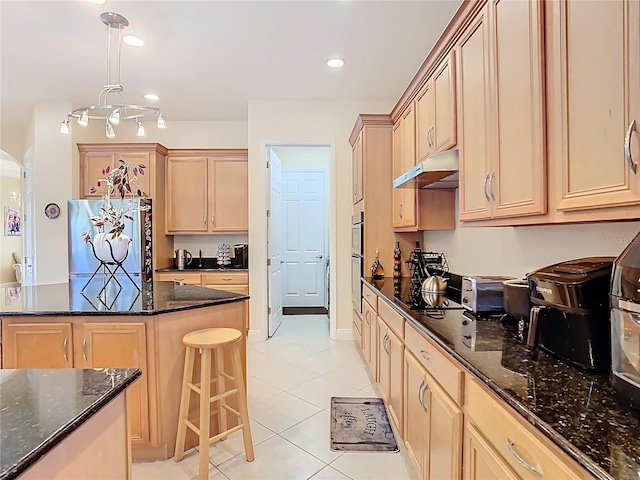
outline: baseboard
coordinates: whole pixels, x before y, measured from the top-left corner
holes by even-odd
[[[262,334],[262,330],[249,330],[247,338],[248,343],[249,342],[254,342],[265,341],[265,339]]]
[[[347,329],[337,329],[336,331],[335,340],[341,340],[339,341],[348,340],[353,341],[356,339],[355,338],[352,327]]]

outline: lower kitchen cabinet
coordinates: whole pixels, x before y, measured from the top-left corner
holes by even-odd
[[[48,322],[46,323],[26,323],[6,325],[2,332],[3,344],[3,368],[14,369],[53,368],[73,368],[72,324],[67,322]]]
[[[378,382],[382,391],[391,419],[394,423],[401,436],[403,429],[403,356],[404,346],[401,340],[397,336],[382,319],[382,317],[378,317],[378,366],[379,378]]]
[[[460,479],[462,470],[462,431],[463,413],[461,409],[426,371],[421,364],[409,351],[405,349],[404,374],[405,383],[404,402],[405,413],[404,434],[405,445],[421,479]]]
[[[515,474],[483,437],[479,431],[470,423],[466,421],[464,432],[464,480],[501,480],[505,479],[514,480],[518,478]]]
[[[377,311],[363,298],[362,304],[363,306],[362,333],[362,352],[368,364],[374,379],[378,380],[378,360],[377,337]]]
[[[129,387],[126,393],[127,411],[132,445],[144,445],[150,441],[148,404],[149,398],[147,376],[147,355],[144,323],[83,323],[75,326],[76,333],[75,352],[75,368],[140,368],[143,373],[143,378]]]
[[[249,290],[248,285],[248,272],[215,272],[202,275],[202,286],[215,289],[243,294],[248,294]]]
[[[156,281],[170,281],[193,285],[201,285],[202,281],[201,274],[199,273],[186,273],[178,271],[179,272],[160,272],[156,273]]]

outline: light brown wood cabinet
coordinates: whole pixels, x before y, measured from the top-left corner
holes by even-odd
[[[140,368],[144,376],[127,390],[127,412],[129,417],[132,445],[145,445],[149,443],[149,420],[146,340],[144,323],[112,323],[52,322],[32,323],[14,322],[5,318],[2,326],[4,353],[3,368]]]
[[[377,335],[378,341],[377,347],[378,355],[378,368],[379,376],[378,381],[391,418],[401,436],[403,432],[403,356],[404,346],[402,341],[384,321],[382,317],[378,317],[378,331]]]
[[[393,128],[393,177],[394,179],[406,172],[416,164],[415,147],[415,113],[413,105],[409,105],[406,110],[400,117]],[[417,194],[415,188],[397,188],[393,190],[393,209],[392,224],[395,229],[415,228],[417,224],[416,213]]]
[[[182,150],[179,155],[171,154],[167,160],[167,195],[166,228],[167,233],[174,234],[246,233],[248,229],[248,173],[247,150]]]
[[[171,281],[193,285],[198,285],[210,288],[243,294],[248,294],[248,272],[229,271],[213,272],[182,272],[157,272],[157,281]]]
[[[353,204],[355,205],[363,199],[363,150],[362,139],[363,135],[362,130],[358,135],[352,148],[352,160]]]
[[[518,476],[513,471],[470,422],[465,422],[464,435],[464,480],[517,480]]]
[[[606,2],[581,2],[561,0],[547,3],[548,55],[548,78],[550,97],[549,131],[553,134],[551,148],[554,170],[553,194],[559,221],[578,219],[603,219],[638,218],[640,199],[640,46],[640,4],[635,0],[618,0]],[[626,154],[625,145],[631,154]]]
[[[431,77],[417,95],[415,100],[416,120],[415,128],[417,161],[420,162],[430,155],[453,147],[456,143],[456,125],[455,66],[455,52],[452,50],[436,69]]]
[[[378,360],[377,337],[377,311],[363,298],[362,337],[362,352],[365,359],[374,378],[377,380],[378,376]]]
[[[546,213],[547,209],[544,74],[543,2],[520,2],[508,0],[489,0],[487,6],[481,11],[463,34],[458,44],[459,107],[460,143],[460,219],[469,221],[493,218],[527,216]]]

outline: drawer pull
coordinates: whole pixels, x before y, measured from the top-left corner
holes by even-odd
[[[231,281],[232,279],[232,277],[222,277],[222,280],[225,281]]]
[[[516,449],[515,443],[508,438],[507,439],[507,445],[508,449],[513,456],[517,459],[520,464],[528,470],[537,475],[543,476],[543,472],[539,470],[534,466],[525,461],[519,454]]]
[[[421,356],[424,360],[429,361],[431,360],[431,356],[430,356],[423,350],[421,350],[420,353]]]
[[[68,339],[69,338],[65,337],[63,343],[63,356],[66,364],[67,363],[68,363],[67,351]]]
[[[83,340],[82,346],[83,350],[83,358],[85,362],[87,362],[87,358],[86,351],[87,341],[86,336]]]

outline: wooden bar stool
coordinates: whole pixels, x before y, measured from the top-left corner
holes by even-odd
[[[224,439],[235,431],[242,430],[246,458],[248,462],[254,460],[254,452],[250,430],[246,391],[243,375],[240,348],[241,332],[231,328],[210,328],[187,333],[183,338],[186,349],[182,389],[175,452],[175,461],[183,460],[187,426],[199,436],[199,480],[208,479],[210,443]],[[188,418],[190,395],[191,390],[199,395],[199,427],[195,426]],[[201,380],[199,384],[193,384],[193,368],[196,348],[200,350],[201,358]],[[225,347],[231,347],[233,377],[225,372],[223,356]],[[219,433],[210,438],[210,416],[217,413]],[[227,411],[239,418],[240,424],[227,429]],[[239,412],[228,405],[226,399],[232,395],[237,395]],[[211,384],[217,384],[217,394],[211,398]],[[215,350],[213,375],[211,379],[212,350]],[[227,389],[226,380],[232,381],[235,388]],[[218,402],[218,408],[211,412],[212,402]]]

